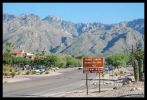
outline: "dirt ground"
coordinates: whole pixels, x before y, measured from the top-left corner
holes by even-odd
[[[97,88],[89,89],[88,96],[86,93],[86,88],[80,89],[65,93],[60,95],[62,97],[144,97],[144,82],[139,82],[137,83],[132,83],[124,86],[120,86],[119,88],[114,90],[113,88],[109,88],[101,89],[101,91],[100,93],[97,86]]]
[[[114,70],[114,72],[119,73],[119,71],[123,70],[125,73],[122,75],[113,76],[112,78],[111,73],[107,74],[105,74],[103,78],[101,78],[105,80],[103,81],[101,81],[101,88],[99,93],[99,85],[98,80],[94,80],[88,81],[88,96],[87,94],[86,85],[84,85],[81,87],[72,91],[70,91],[62,93],[58,93],[55,95],[52,96],[59,97],[103,97],[101,98],[110,97],[121,97],[119,98],[129,97],[133,98],[140,97],[144,97],[144,81],[142,82],[136,82],[138,83],[134,82],[134,80],[134,78],[132,74],[133,69],[131,68],[121,68],[121,70],[120,68],[118,72],[118,70]],[[123,85],[123,83],[121,79],[123,79],[127,76],[130,77],[133,81],[133,82],[129,83],[130,84]],[[116,80],[118,81],[104,81],[106,80],[113,80],[111,79]]]

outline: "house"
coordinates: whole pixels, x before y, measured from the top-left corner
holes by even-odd
[[[17,56],[21,56],[22,58],[25,54],[24,50],[16,50],[11,53],[11,54]]]
[[[25,53],[25,57],[33,59],[34,58],[34,54],[29,53]]]
[[[12,52],[11,55],[22,57],[33,59],[34,58],[34,54],[29,53],[25,52],[23,51],[25,50],[16,50]]]

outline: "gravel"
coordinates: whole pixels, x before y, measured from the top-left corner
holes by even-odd
[[[139,82],[137,83],[133,83],[125,85],[120,86],[116,88],[115,89],[106,87],[104,89],[104,87],[102,88],[100,93],[99,94],[98,88],[90,88],[89,91],[89,95],[86,95],[86,88],[83,88],[69,92],[66,93],[62,96],[67,97],[144,97],[144,82]],[[134,89],[131,91],[131,90],[133,87]]]

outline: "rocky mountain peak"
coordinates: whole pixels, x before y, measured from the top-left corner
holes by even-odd
[[[61,21],[61,18],[58,17],[53,15],[49,15],[42,20],[44,21],[48,21],[49,23]]]
[[[12,20],[16,17],[14,15],[8,14],[4,14],[3,17],[3,21],[7,22]]]
[[[7,42],[11,42],[15,44],[15,49],[22,49],[26,51],[30,51],[34,52],[36,50],[40,51],[45,49],[47,53],[63,53],[75,55],[90,54],[101,54],[105,55],[110,54],[114,51],[120,52],[124,51],[124,48],[131,48],[131,44],[133,44],[139,43],[137,44],[140,48],[144,47],[144,37],[142,37],[142,34],[144,34],[144,19],[137,19],[132,21],[122,22],[110,25],[97,22],[91,23],[74,23],[67,21],[62,20],[58,17],[51,15],[48,16],[43,19],[40,19],[40,17],[34,14],[24,14],[17,16],[12,15],[8,14],[4,14],[3,17],[3,41],[4,49]]]
[[[30,21],[35,21],[33,22],[40,20],[40,17],[34,14],[21,14],[21,15],[17,17],[21,20],[25,20],[25,21],[29,20]]]

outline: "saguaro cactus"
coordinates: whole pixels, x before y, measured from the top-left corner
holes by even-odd
[[[143,60],[139,59],[138,61],[139,71],[139,81],[142,81],[143,79]]]
[[[139,74],[138,61],[136,60],[134,60],[134,67],[133,65],[134,69],[134,73],[135,81],[139,81]]]

